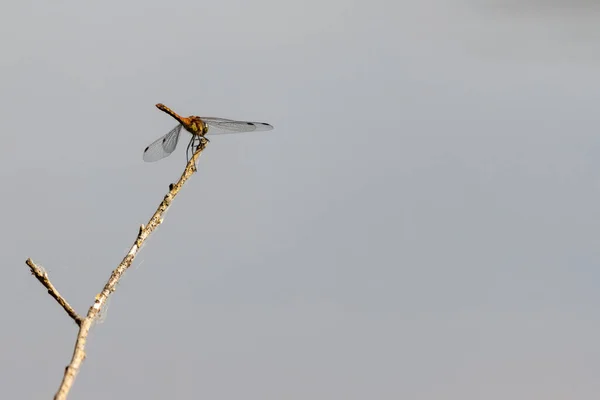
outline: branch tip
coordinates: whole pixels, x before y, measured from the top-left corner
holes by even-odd
[[[43,267],[36,265],[29,257],[26,261],[26,264],[30,267],[31,272],[42,285],[47,289],[47,293],[59,303],[59,304],[65,311],[75,322],[79,327],[84,319],[76,313],[76,312],[58,291],[51,282],[47,273]]]

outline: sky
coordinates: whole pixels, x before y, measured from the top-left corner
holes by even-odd
[[[175,126],[176,122],[153,106],[162,102],[181,114],[270,122],[274,131],[213,136],[194,173],[119,285],[89,337],[86,359],[71,393],[71,399],[391,399],[591,399],[600,391],[600,269],[600,150],[599,125],[600,8],[590,1],[431,0],[422,2],[392,1],[146,1],[63,2],[5,2],[0,13],[0,192],[2,200],[3,286],[0,295],[3,327],[0,331],[0,389],[5,398],[52,398],[73,352],[77,327],[31,275],[24,262],[29,256],[47,270],[53,283],[79,313],[84,315],[110,276],[185,165],[185,136],[173,155],[156,163],[143,163],[142,149]]]

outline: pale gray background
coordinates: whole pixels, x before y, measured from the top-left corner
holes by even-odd
[[[41,399],[52,397],[71,355],[77,328],[30,275],[24,261],[28,256],[45,266],[59,289],[82,314],[130,246],[141,223],[145,223],[185,164],[184,148],[155,165],[142,162],[142,149],[174,126],[174,121],[153,107],[161,101],[181,113],[267,121],[277,128],[270,132],[214,137],[192,178],[113,295],[103,323],[96,325],[90,338],[87,359],[71,395],[75,399],[593,399],[600,393],[599,259],[600,255],[600,14],[590,1],[294,1],[153,1],[3,1],[0,12],[0,154],[2,221],[2,270],[0,350],[0,398]]]

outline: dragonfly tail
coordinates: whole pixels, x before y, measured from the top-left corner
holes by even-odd
[[[182,117],[166,106],[160,103],[155,106],[160,110],[168,114],[178,121],[179,122],[185,125],[187,121],[187,118]]]

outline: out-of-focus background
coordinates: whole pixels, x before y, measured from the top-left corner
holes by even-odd
[[[291,3],[276,1],[107,1],[101,2],[9,2],[0,11],[0,147],[2,275],[0,349],[0,389],[4,398],[41,399],[53,396],[72,353],[77,328],[30,274],[23,261],[29,256],[47,269],[53,282],[80,313],[85,312],[183,167],[186,136],[173,156],[153,164],[142,162],[142,150],[176,124],[153,106],[161,101],[179,113],[270,122],[275,131],[213,137],[194,174],[123,280],[89,339],[87,358],[71,394],[71,399],[474,399],[592,399],[600,390],[600,271],[600,112],[600,9],[590,1],[307,1]]]

